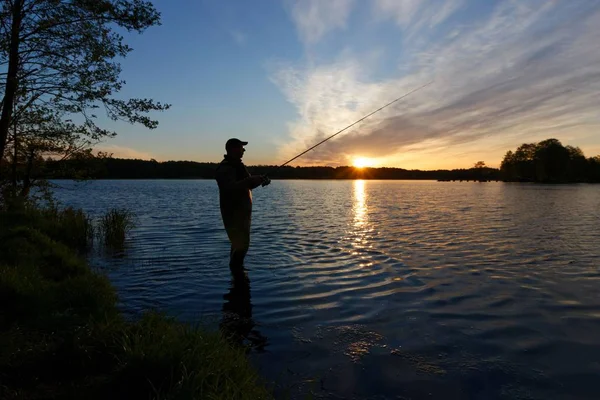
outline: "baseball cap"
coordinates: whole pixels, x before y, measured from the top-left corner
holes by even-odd
[[[225,146],[226,150],[230,150],[228,149],[241,146],[244,146],[248,144],[248,142],[242,141],[236,138],[232,138],[227,141]]]

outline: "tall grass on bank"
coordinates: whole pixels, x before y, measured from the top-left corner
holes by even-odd
[[[106,246],[112,248],[123,248],[127,234],[136,226],[135,218],[135,214],[127,209],[115,209],[110,210],[103,216],[99,220],[98,233]]]
[[[233,346],[218,333],[180,323],[159,313],[148,312],[138,321],[126,321],[118,310],[115,290],[105,276],[94,273],[77,253],[84,241],[76,235],[89,233],[89,219],[77,211],[45,211],[23,208],[17,211],[0,212],[0,343],[0,399],[77,398],[102,399],[258,399],[272,398],[270,392],[261,382],[256,371],[250,366],[243,350]]]
[[[70,207],[64,208],[52,205],[41,208],[28,204],[23,203],[12,207],[10,212],[4,212],[4,217],[11,222],[29,226],[38,229],[52,238],[65,244],[80,253],[84,253],[90,250],[96,241],[100,245],[113,249],[122,249],[130,232],[136,225],[136,216],[131,210],[114,208],[109,210],[103,215],[96,219],[91,218],[81,210]]]
[[[2,221],[2,225],[24,226],[35,229],[79,252],[82,253],[90,249],[93,243],[96,230],[92,218],[88,217],[82,210],[77,210],[70,207],[61,209],[53,205],[47,206],[43,208],[39,208],[27,203],[16,203],[10,209],[10,211],[1,211]]]
[[[93,223],[92,219],[85,214],[81,209],[75,209],[71,207],[60,209],[56,207],[41,209],[42,218],[46,220],[49,225],[47,232],[50,237],[54,237],[62,241],[74,249],[81,251],[89,249],[92,246],[96,230]]]

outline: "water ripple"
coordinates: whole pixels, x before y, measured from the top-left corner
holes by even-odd
[[[216,185],[211,181],[96,181],[76,190],[57,191],[58,199],[97,215],[110,207],[128,207],[138,214],[139,225],[132,233],[125,254],[113,259],[98,255],[91,261],[118,286],[121,304],[132,317],[149,308],[160,308],[188,321],[214,321],[215,328],[238,308],[250,310],[251,331],[242,334],[252,343],[258,332],[268,340],[251,356],[266,377],[277,381],[277,390],[302,399],[310,391],[316,398],[544,398],[598,399],[597,381],[600,375],[600,187],[588,185],[561,186],[419,182],[333,181],[274,182],[269,188],[256,190],[251,249],[247,259],[250,292],[238,291],[232,283],[227,264],[229,245],[221,224]]]

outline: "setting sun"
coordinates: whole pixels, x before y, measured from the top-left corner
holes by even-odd
[[[360,158],[355,158],[353,161],[353,166],[357,168],[371,167],[375,165],[375,161],[374,160],[369,158],[359,157]]]

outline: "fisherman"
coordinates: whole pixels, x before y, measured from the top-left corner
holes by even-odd
[[[259,186],[265,186],[270,184],[270,178],[260,175],[250,175],[242,161],[247,143],[236,138],[232,138],[227,141],[225,146],[227,154],[217,168],[216,173],[216,178],[219,188],[221,216],[229,239],[231,243],[230,260],[230,269],[237,271],[242,270],[244,259],[249,248],[252,205],[252,195],[251,191]]]

